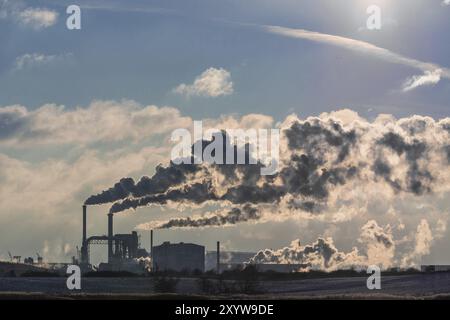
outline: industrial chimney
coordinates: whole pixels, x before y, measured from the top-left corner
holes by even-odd
[[[217,241],[217,251],[216,255],[217,260],[217,264],[216,271],[217,269],[217,274],[220,274],[220,241]]]
[[[110,213],[108,215],[108,263],[112,263],[113,257],[113,215],[114,214]]]
[[[86,241],[87,233],[86,233],[87,215],[87,206],[85,205],[83,205],[83,227],[82,225],[83,230],[82,243],[84,245]]]
[[[83,211],[82,216],[82,238],[81,257],[81,262],[84,263],[88,262],[87,251],[87,206],[85,205],[82,206]]]

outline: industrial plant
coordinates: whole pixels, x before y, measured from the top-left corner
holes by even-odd
[[[150,272],[161,272],[168,271],[205,273],[205,246],[189,243],[172,243],[165,241],[160,245],[153,247],[153,230],[149,231],[151,241],[149,251],[141,247],[138,234],[135,230],[128,234],[114,234],[114,217],[112,213],[107,214],[107,235],[88,235],[87,228],[88,211],[86,205],[82,205],[82,230],[81,249],[77,250],[77,254],[73,257],[71,262],[58,263],[52,262],[44,262],[43,258],[38,252],[36,261],[33,257],[28,257],[22,260],[21,256],[9,253],[10,261],[0,263],[0,276],[19,275],[28,272],[41,272],[50,271],[65,274],[68,265],[73,264],[80,265],[82,272],[124,271],[139,274],[144,274]],[[91,263],[91,248],[94,245],[106,246],[107,252],[107,262],[103,262],[96,266]],[[214,270],[220,270],[220,259],[216,259]],[[217,250],[220,250],[220,245],[217,241]],[[221,257],[216,251],[216,256]]]
[[[211,272],[219,274],[225,271],[236,270],[243,270],[256,253],[252,252],[221,252],[220,242],[216,241],[216,251],[206,251],[205,246],[191,243],[171,243],[165,240],[159,245],[154,246],[154,231],[150,229],[150,246],[148,251],[140,246],[140,237],[136,231],[126,234],[114,233],[114,213],[107,213],[107,235],[88,235],[87,228],[88,211],[86,205],[82,205],[82,231],[81,248],[73,258],[71,262],[47,262],[38,252],[35,259],[31,257],[25,257],[22,261],[22,257],[8,252],[11,261],[0,261],[0,276],[15,276],[27,273],[53,272],[63,276],[66,272],[67,266],[73,264],[79,265],[83,272],[128,272],[141,275],[149,273],[168,272],[178,272],[196,274]],[[255,263],[254,267],[259,272],[267,272],[290,273],[308,269],[308,264]],[[94,245],[106,246],[107,254],[107,261],[94,266],[91,262],[91,248]],[[421,265],[421,272],[429,272],[450,271],[450,266],[444,265]]]
[[[96,235],[87,237],[87,206],[83,204],[82,223],[82,243],[80,255],[78,263],[86,270],[93,269],[93,267],[90,263],[90,249],[91,245],[107,245],[108,260],[107,263],[100,263],[97,269],[99,271],[127,271],[137,273],[141,273],[151,271],[157,272],[166,271],[204,272],[205,266],[205,247],[200,245],[187,243],[172,244],[168,241],[158,246],[153,246],[153,229],[150,233],[151,244],[149,252],[140,247],[139,238],[137,232],[133,231],[129,234],[114,234],[113,227],[113,213],[108,213],[108,234],[100,236]]]

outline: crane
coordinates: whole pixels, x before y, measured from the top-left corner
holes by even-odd
[[[10,259],[11,263],[13,261],[13,257],[10,251],[8,251],[8,252]]]

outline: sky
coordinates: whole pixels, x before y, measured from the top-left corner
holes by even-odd
[[[396,250],[387,259],[394,264],[419,262],[450,263],[447,228],[449,208],[446,174],[447,167],[440,162],[438,146],[447,147],[449,138],[443,129],[449,115],[450,87],[450,3],[440,0],[278,0],[221,1],[201,0],[180,1],[22,0],[0,0],[0,258],[7,259],[7,251],[24,256],[40,253],[49,260],[69,261],[81,239],[81,206],[88,197],[111,187],[124,176],[138,181],[141,176],[152,176],[159,164],[168,165],[171,150],[170,133],[177,128],[191,128],[193,120],[203,120],[216,127],[279,128],[294,131],[292,123],[297,121],[303,125],[308,117],[319,117],[322,129],[328,128],[328,120],[339,121],[345,130],[356,130],[361,143],[376,148],[378,136],[365,131],[386,134],[383,128],[390,128],[405,139],[407,147],[398,152],[398,160],[386,155],[400,175],[418,166],[432,176],[428,192],[411,192],[406,186],[396,193],[379,195],[389,181],[360,182],[361,192],[377,194],[371,198],[336,199],[335,193],[346,191],[327,184],[330,197],[324,212],[316,216],[292,209],[284,199],[267,209],[266,204],[252,203],[266,210],[281,210],[289,217],[281,218],[273,213],[261,221],[241,223],[221,228],[166,229],[155,232],[156,244],[167,240],[200,243],[212,250],[219,239],[227,250],[255,251],[266,248],[280,249],[299,238],[302,245],[314,243],[319,237],[332,238],[339,251],[350,252],[356,247],[367,256],[373,248],[368,241],[378,233],[386,233]],[[115,214],[116,232],[125,233],[142,224],[173,218],[208,214],[231,203],[208,202],[197,207],[188,203],[150,206]],[[88,234],[106,234],[106,215],[110,205],[89,206]],[[66,7],[75,3],[81,7],[81,30],[68,30]],[[410,152],[415,140],[422,139],[430,153],[428,158],[412,164]],[[380,6],[382,26],[380,30],[367,30],[368,6]],[[422,136],[407,135],[404,123],[418,123],[416,114],[427,127]],[[347,161],[371,162],[362,155],[367,149],[355,147]],[[338,219],[344,201],[352,216]],[[141,231],[142,246],[148,247],[148,231]],[[104,250],[97,250],[98,259],[104,257]],[[372,174],[361,169],[361,177]]]

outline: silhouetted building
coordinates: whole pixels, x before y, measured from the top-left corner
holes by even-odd
[[[204,272],[205,264],[205,248],[204,246],[188,243],[171,244],[170,242],[164,242],[162,245],[153,247],[153,271],[175,271],[179,272],[183,271],[190,272],[197,271]]]
[[[421,272],[446,272],[450,271],[450,265],[421,265]]]

